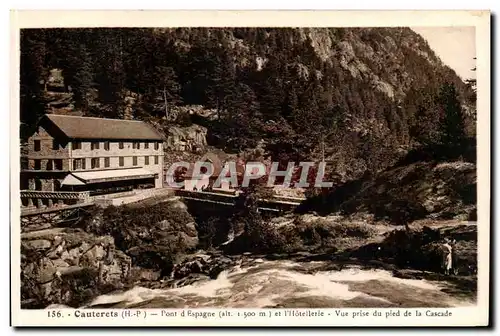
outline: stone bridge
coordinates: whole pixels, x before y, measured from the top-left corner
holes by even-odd
[[[57,223],[74,221],[78,221],[81,216],[86,214],[86,209],[91,206],[102,203],[103,200],[90,196],[88,192],[60,192],[28,191],[22,190],[21,195],[22,204],[20,216],[21,218],[21,229],[23,232],[43,228],[50,227]],[[207,205],[215,210],[220,207],[234,207],[238,199],[238,194],[222,191],[192,191],[177,189],[162,188],[153,190],[143,194],[135,195],[106,195],[106,197],[115,196],[109,201],[119,201],[126,200],[126,203],[142,200],[152,197],[159,196],[174,195],[192,204],[194,208],[204,211],[202,205]],[[259,200],[258,207],[260,211],[280,213],[290,211],[296,208],[304,199],[279,196],[272,196],[274,197]],[[101,204],[102,207],[108,204]]]
[[[188,201],[191,201],[205,203],[210,203],[222,206],[235,206],[238,196],[237,194],[226,192],[193,191],[180,189],[176,191],[176,195]],[[283,212],[293,210],[305,199],[301,198],[294,198],[278,196],[274,196],[266,199],[260,199],[258,207],[260,211]]]

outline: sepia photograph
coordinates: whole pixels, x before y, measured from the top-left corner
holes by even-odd
[[[13,268],[12,277],[18,277],[19,307],[22,311],[49,310],[49,317],[60,309],[73,309],[75,318],[92,317],[92,311],[158,309],[186,309],[194,317],[204,317],[195,309],[283,309],[288,318],[307,316],[298,309],[425,309],[427,316],[451,316],[451,309],[478,307],[478,269],[489,266],[479,262],[478,230],[489,232],[489,218],[478,221],[478,170],[477,37],[475,25],[301,26],[290,26],[68,27],[19,28],[19,79],[18,116],[19,178],[11,206],[17,208],[18,242],[19,270]]]

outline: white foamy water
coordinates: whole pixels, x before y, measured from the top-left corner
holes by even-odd
[[[432,283],[425,280],[411,279],[405,279],[394,277],[391,272],[384,270],[361,270],[355,267],[354,267],[337,272],[318,272],[317,275],[322,276],[326,276],[331,281],[358,282],[363,282],[371,280],[384,280],[399,283],[408,286],[431,290],[440,290],[441,286],[435,283]]]
[[[323,262],[301,263],[285,261],[260,261],[254,266],[241,268],[237,266],[230,270],[222,272],[216,280],[205,280],[184,287],[169,289],[151,289],[136,287],[123,293],[98,296],[90,306],[114,303],[131,305],[154,299],[158,299],[165,303],[166,307],[186,307],[257,308],[277,306],[294,307],[325,307],[340,308],[346,306],[352,307],[357,304],[376,307],[400,306],[464,306],[472,303],[457,299],[440,290],[447,284],[421,280],[396,278],[390,272],[383,270],[363,270],[358,267],[351,267],[338,271],[322,271],[309,274],[300,270]]]
[[[115,303],[126,302],[130,304],[139,303],[150,299],[154,297],[163,295],[165,291],[156,289],[151,289],[137,286],[125,292],[118,294],[102,295],[93,300],[90,306]]]
[[[229,278],[229,274],[232,277],[239,274],[243,274],[247,272],[250,268],[242,269],[238,266],[229,271],[228,270],[221,272],[216,280],[206,281],[174,289],[169,290],[170,292],[174,292],[180,295],[185,294],[189,294],[196,295],[204,297],[214,297],[222,295],[230,290],[233,285]]]

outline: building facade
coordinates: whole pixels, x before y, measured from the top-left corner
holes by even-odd
[[[163,186],[163,136],[151,126],[141,121],[137,121],[58,115],[45,115],[38,124],[35,133],[28,138],[27,153],[22,160],[21,173],[21,190],[27,190],[53,192],[60,191],[89,191],[91,195],[109,193],[144,188],[159,188]]]

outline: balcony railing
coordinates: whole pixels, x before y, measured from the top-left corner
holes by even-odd
[[[91,202],[91,197],[88,191],[78,192],[56,191],[44,191],[20,190],[21,204],[21,208],[48,208],[65,206]]]
[[[33,198],[56,199],[60,199],[64,200],[68,199],[75,200],[85,200],[89,199],[90,195],[88,191],[79,192],[63,191],[39,191],[25,190],[21,190],[20,195],[21,193],[21,198]]]

